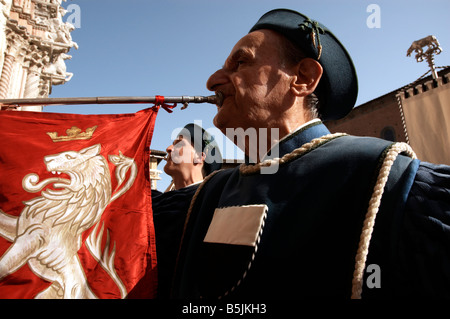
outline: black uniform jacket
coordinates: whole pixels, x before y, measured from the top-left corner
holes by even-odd
[[[364,220],[384,156],[391,143],[385,140],[365,137],[344,136],[328,140],[276,167],[276,172],[242,173],[239,168],[220,171],[201,185],[192,210],[187,219],[172,294],[176,298],[292,299],[302,297],[329,296],[350,299],[355,260]],[[376,219],[367,259],[362,298],[386,298],[402,296],[426,296],[449,297],[450,290],[450,170],[448,166],[424,163],[399,154],[393,165]],[[306,126],[279,142],[279,158],[316,138],[330,133],[320,121]]]
[[[158,277],[158,292],[157,297],[161,299],[165,299],[169,297],[173,274],[185,220],[191,200],[197,189],[200,184],[195,184],[190,186],[175,190],[163,193],[156,191],[152,191],[152,200],[153,218],[155,230]]]

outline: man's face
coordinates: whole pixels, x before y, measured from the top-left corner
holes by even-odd
[[[214,119],[214,125],[225,133],[226,128],[241,128],[245,129],[250,128],[275,127],[277,117],[283,110],[282,106],[286,101],[290,85],[289,69],[282,67],[280,56],[280,35],[270,30],[260,30],[250,33],[239,40],[232,50],[223,67],[210,76],[207,82],[208,89],[215,91],[221,91],[224,95],[224,100]]]
[[[192,170],[194,163],[198,160],[196,154],[197,154],[195,149],[189,141],[180,134],[166,150],[168,154],[167,157],[167,162],[165,166],[164,165],[164,170],[167,174],[172,176],[175,172],[179,171],[188,170]]]

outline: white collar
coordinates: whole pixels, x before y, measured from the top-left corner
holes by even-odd
[[[197,182],[195,182],[189,185],[185,186],[179,189],[182,189],[193,186],[199,184],[203,182],[203,179]],[[165,191],[167,192],[175,190],[174,185],[173,183],[172,186],[169,190]]]
[[[187,186],[183,187],[184,188],[199,184],[203,182],[203,179],[197,182],[195,182]]]

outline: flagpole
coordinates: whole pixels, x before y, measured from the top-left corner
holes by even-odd
[[[74,105],[97,104],[144,104],[183,103],[186,108],[188,103],[208,103],[220,105],[222,104],[223,96],[220,91],[216,95],[206,96],[137,96],[97,97],[81,97],[59,98],[32,98],[10,99],[0,99],[0,105],[4,107],[31,106],[60,105]]]

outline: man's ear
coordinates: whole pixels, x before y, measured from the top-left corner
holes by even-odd
[[[204,163],[206,159],[206,153],[204,152],[195,152],[194,161],[195,165],[196,164]]]
[[[295,96],[307,96],[314,92],[320,80],[323,73],[323,69],[319,62],[311,58],[304,58],[300,61],[299,61],[295,67],[296,72],[292,79],[290,88],[292,92]]]

